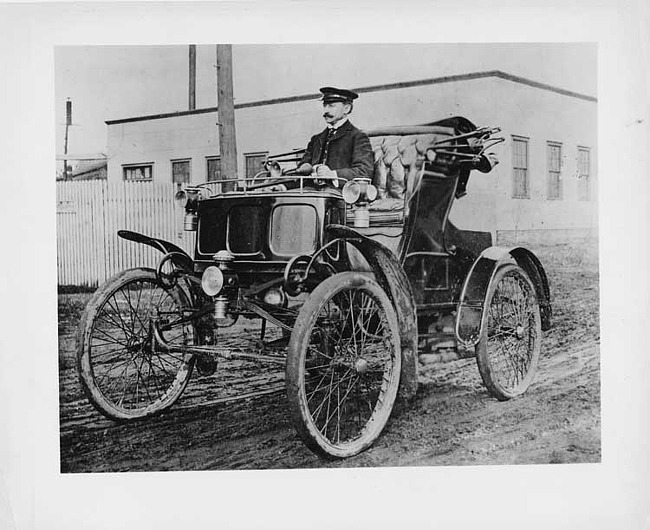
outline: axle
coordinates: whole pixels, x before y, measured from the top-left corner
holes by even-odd
[[[157,322],[152,322],[153,334],[153,339],[152,349],[158,348],[167,352],[176,353],[208,354],[225,359],[244,359],[261,361],[279,364],[285,364],[285,359],[275,356],[243,352],[224,349],[217,346],[178,345],[174,345],[167,342],[158,326]]]

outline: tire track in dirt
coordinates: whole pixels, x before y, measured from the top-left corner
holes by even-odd
[[[568,246],[556,246],[541,253],[551,281],[554,311],[553,328],[544,334],[538,375],[526,395],[504,403],[490,397],[482,384],[474,358],[421,367],[419,392],[411,403],[398,403],[384,433],[368,451],[346,461],[328,461],[315,456],[304,446],[291,425],[283,387],[284,368],[230,359],[221,362],[215,375],[193,378],[178,403],[164,414],[143,421],[119,424],[106,419],[93,409],[81,392],[75,368],[74,340],[75,318],[64,313],[59,322],[61,472],[85,472],[175,470],[457,465],[583,462],[600,462],[600,382],[597,266],[582,259],[573,264],[567,257]],[[79,307],[83,306],[83,297],[79,297]],[[251,396],[256,391],[266,395]]]

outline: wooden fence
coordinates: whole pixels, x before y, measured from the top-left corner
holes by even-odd
[[[183,211],[174,205],[174,195],[177,189],[175,184],[156,184],[149,182],[125,182],[109,183],[104,180],[57,182],[57,264],[59,285],[69,285],[95,287],[114,274],[127,268],[141,266],[155,267],[163,254],[148,246],[121,239],[117,235],[118,230],[124,229],[142,233],[170,241],[192,254],[195,234],[183,231]]]

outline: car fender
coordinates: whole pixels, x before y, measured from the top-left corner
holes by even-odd
[[[340,225],[331,225],[326,228],[326,234],[329,239],[339,238],[358,250],[368,262],[377,281],[390,297],[397,314],[400,331],[400,338],[402,362],[399,393],[399,398],[407,400],[415,396],[417,390],[418,374],[418,364],[417,349],[418,345],[417,330],[416,305],[409,281],[399,262],[391,251],[382,244],[362,235],[350,228]]]
[[[498,268],[505,263],[516,263],[527,273],[535,288],[540,308],[541,321],[543,330],[550,330],[552,312],[550,300],[550,289],[546,273],[539,259],[529,250],[522,247],[500,247],[495,246],[485,249],[473,264],[467,276],[462,289],[457,313],[455,329],[456,338],[467,347],[473,347],[478,343],[484,326],[486,306],[487,302],[486,297],[491,282]]]
[[[150,246],[164,254],[161,260],[170,259],[176,267],[186,272],[191,273],[193,269],[193,260],[184,250],[170,242],[135,232],[124,230],[120,230],[116,233],[123,239]],[[192,304],[196,304],[198,300],[202,298],[203,294],[193,282],[184,282],[181,289]]]
[[[123,238],[123,239],[150,246],[158,250],[164,254],[172,253],[179,253],[191,261],[192,261],[191,257],[182,249],[174,244],[161,239],[155,238],[138,233],[126,230],[119,230],[117,233],[119,237]]]

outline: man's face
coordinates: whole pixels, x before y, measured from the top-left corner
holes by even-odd
[[[338,101],[333,102],[323,102],[323,116],[325,120],[328,124],[334,124],[348,115],[350,106],[346,103]]]

